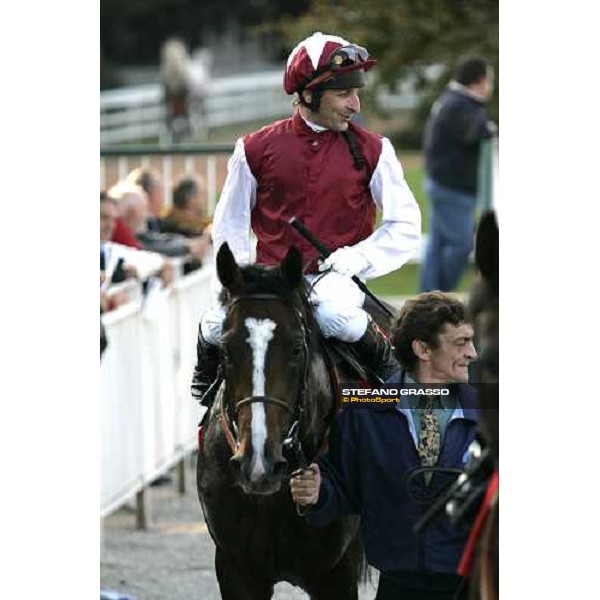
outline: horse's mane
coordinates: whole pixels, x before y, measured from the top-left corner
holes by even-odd
[[[235,295],[226,289],[221,290],[220,301],[225,305],[235,297],[258,294],[271,294],[282,298],[288,301],[293,305],[299,302],[310,324],[314,319],[312,307],[308,301],[309,291],[309,284],[303,279],[300,286],[292,288],[280,275],[277,267],[261,265],[249,265],[240,267],[243,284],[241,290],[236,290]]]
[[[493,281],[491,282],[483,279],[479,279],[474,283],[470,293],[470,297],[468,307],[470,317],[473,321],[478,315],[487,310],[497,310],[499,302],[498,283]]]

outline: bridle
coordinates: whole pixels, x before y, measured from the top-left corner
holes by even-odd
[[[236,420],[240,409],[253,403],[272,404],[284,409],[291,417],[291,422],[284,438],[291,439],[295,444],[300,444],[299,439],[300,424],[305,411],[302,400],[303,390],[307,387],[309,363],[309,342],[311,333],[305,314],[296,303],[290,304],[294,310],[302,336],[302,377],[296,400],[291,409],[289,404],[280,398],[265,395],[261,396],[247,396],[238,402],[232,412],[232,407],[225,403],[225,393],[221,394],[220,414],[221,424],[231,451],[235,453],[239,445],[239,440]],[[227,304],[228,313],[236,305],[244,301],[278,301],[290,305],[287,299],[279,295],[266,293],[259,293],[236,296]]]
[[[248,396],[236,404],[234,414],[236,418],[238,414],[241,407],[253,403],[262,403],[266,404],[270,403],[275,404],[283,408],[290,414],[294,417],[294,414],[287,403],[275,397],[269,396]]]

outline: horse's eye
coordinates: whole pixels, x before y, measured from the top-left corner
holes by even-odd
[[[293,356],[297,357],[301,355],[303,350],[303,345],[295,345],[293,348]]]

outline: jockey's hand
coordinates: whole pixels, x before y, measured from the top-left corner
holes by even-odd
[[[318,465],[313,462],[307,469],[294,472],[290,481],[290,487],[292,496],[295,502],[301,506],[313,505],[317,503],[322,479]]]
[[[323,261],[319,267],[319,271],[325,271],[330,269],[344,276],[351,277],[359,273],[368,267],[370,263],[363,255],[360,251],[353,247],[346,246],[335,251],[329,257]]]

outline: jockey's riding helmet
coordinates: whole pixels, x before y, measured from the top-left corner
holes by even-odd
[[[288,58],[284,78],[284,89],[287,94],[298,93],[300,102],[314,112],[318,112],[322,91],[329,89],[340,89],[359,88],[364,86],[364,73],[376,64],[377,60],[369,58],[369,54],[365,48],[353,44],[338,36],[317,32],[302,41],[293,49]],[[312,98],[310,103],[306,102],[302,95],[303,90],[312,90]]]

